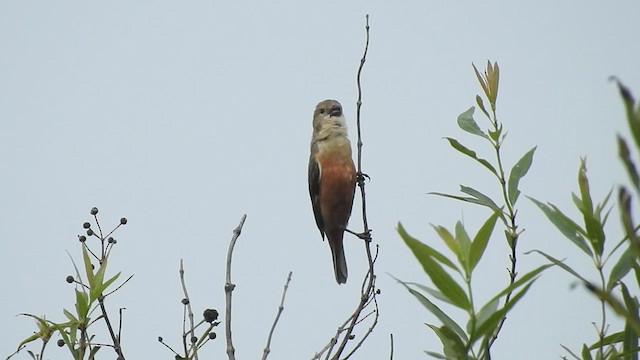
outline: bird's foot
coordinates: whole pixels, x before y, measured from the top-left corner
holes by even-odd
[[[370,180],[370,176],[367,174],[361,172],[357,172],[356,177],[357,175],[357,181],[360,182],[364,182],[365,179]]]
[[[345,228],[345,231],[361,239],[366,241],[370,241],[372,240],[371,235],[372,230],[370,229],[366,230],[366,231],[361,233],[355,232]]]

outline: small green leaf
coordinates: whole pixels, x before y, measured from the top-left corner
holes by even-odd
[[[437,306],[427,298],[423,295],[417,291],[413,289],[406,283],[393,277],[394,279],[404,286],[421,304],[442,322],[442,324],[447,326],[453,330],[456,334],[466,342],[468,340],[467,336],[460,326]]]
[[[485,108],[482,98],[478,95],[476,95],[476,102],[478,106],[487,118],[491,119],[491,118],[489,114]]]
[[[513,295],[508,303],[507,303],[500,309],[494,312],[482,324],[478,324],[476,329],[475,338],[471,340],[474,341],[480,338],[489,334],[497,327],[499,323],[506,315],[521,299],[528,291],[535,281],[535,279],[532,280],[527,282],[527,283],[521,291]]]
[[[471,241],[464,227],[460,221],[457,221],[455,228],[455,237],[460,246],[459,260],[464,269],[467,276],[467,278],[470,273],[469,258],[470,255]]]
[[[537,250],[532,250],[525,253],[526,254],[532,253],[534,252],[539,254],[545,257],[549,260],[554,264],[560,267],[566,271],[573,275],[584,283],[589,285],[589,281],[587,280],[570,267],[564,263],[564,262],[553,257],[541,251]]]
[[[443,355],[442,354],[430,351],[425,351],[425,353],[437,359],[439,359],[448,360],[446,359],[448,358]]]
[[[83,259],[85,270],[89,284],[91,284],[93,281],[94,276],[93,269],[88,252],[86,248],[86,246],[82,246]]]
[[[500,209],[493,200],[479,191],[471,187],[460,185],[460,191],[464,193],[472,196],[476,199],[478,204],[488,207],[495,211],[500,210]]]
[[[610,274],[607,285],[607,290],[612,290],[616,283],[620,280],[630,271],[632,267],[636,260],[635,254],[630,247],[623,252],[618,261],[613,267]]]
[[[624,333],[622,332],[618,332],[613,334],[608,335],[601,340],[603,341],[598,341],[589,346],[589,350],[592,350],[609,345],[616,344],[622,342],[624,337]]]
[[[634,138],[637,147],[640,148],[640,103],[637,108],[634,112],[634,105],[635,101],[632,94],[630,90],[617,79],[613,78],[614,81],[616,81],[620,94],[624,104],[627,117],[628,125]]]
[[[406,282],[407,285],[416,287],[427,293],[440,300],[449,304],[454,305],[450,300],[439,291],[430,287],[418,283],[412,282]]]
[[[605,236],[602,224],[600,222],[595,216],[593,206],[593,202],[590,193],[589,185],[586,166],[586,160],[582,158],[578,176],[578,180],[581,196],[581,206],[578,206],[582,212],[589,241],[591,242],[593,249],[599,256],[602,256],[604,248]]]
[[[473,114],[475,109],[476,108],[472,107],[466,111],[460,114],[457,119],[458,126],[463,130],[472,134],[488,139],[488,136],[482,131],[473,118]]]
[[[434,325],[427,324],[436,334],[440,339],[443,345],[443,351],[446,359],[453,360],[461,360],[466,359],[466,347],[460,338],[450,329],[446,326],[438,327]]]
[[[478,313],[476,317],[476,322],[478,325],[482,324],[497,311],[500,302],[498,298],[494,300],[489,302],[482,307]]]
[[[619,156],[624,165],[628,175],[637,192],[640,192],[640,176],[637,171],[635,164],[631,158],[630,151],[628,146],[625,140],[619,135],[617,136],[618,152]]]
[[[590,353],[589,349],[586,344],[583,344],[582,351],[581,356],[582,354],[582,360],[593,360],[593,359]]]
[[[414,253],[415,256],[417,250],[420,254],[424,254],[426,256],[432,256],[436,260],[443,264],[460,273],[460,270],[445,256],[436,250],[414,238],[408,234],[400,222],[398,222],[397,230],[401,237]],[[416,249],[414,252],[414,248]]]
[[[481,164],[489,170],[495,175],[497,175],[495,168],[486,160],[478,157],[475,151],[472,150],[463,145],[455,139],[446,137],[452,147],[462,153],[472,158]]]
[[[551,204],[547,205],[531,197],[527,197],[538,206],[557,229],[585,253],[592,257],[592,253],[583,235],[586,235],[586,231],[559,210],[555,205]]]
[[[490,216],[480,229],[474,238],[471,245],[469,259],[470,266],[470,270],[473,271],[480,260],[488,244],[488,242],[494,229],[496,221],[501,214],[501,212],[496,211]]]
[[[78,320],[83,323],[85,323],[88,316],[89,308],[89,300],[87,294],[78,290],[75,290],[76,298],[76,311],[78,316]]]
[[[519,197],[520,191],[518,187],[520,181],[527,173],[532,164],[535,151],[537,147],[534,147],[523,156],[514,166],[511,171],[508,182],[508,198],[510,203],[514,205]]]
[[[434,254],[440,254],[426,245],[407,235],[399,222],[398,229],[401,236],[407,245],[411,250],[422,266],[424,271],[429,277],[433,283],[454,305],[467,311],[470,305],[469,300],[463,289],[453,279],[434,259]],[[453,266],[453,264],[447,259],[446,261]]]
[[[460,250],[460,245],[458,241],[449,231],[449,230],[444,227],[439,225],[435,225],[431,224],[431,225],[440,237],[453,253],[457,256],[459,260],[461,259]]]

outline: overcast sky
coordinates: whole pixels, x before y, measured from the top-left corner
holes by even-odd
[[[510,165],[533,146],[539,146],[529,175],[520,183],[524,194],[555,203],[578,218],[571,202],[580,156],[586,156],[594,197],[599,198],[627,179],[616,157],[615,134],[627,134],[622,104],[609,76],[616,75],[640,96],[638,1],[393,1],[129,1],[87,2],[65,1],[0,1],[0,162],[3,168],[0,192],[0,356],[6,356],[35,329],[32,319],[14,316],[25,311],[63,322],[62,308],[73,309],[73,287],[63,281],[74,269],[66,251],[80,262],[79,235],[92,207],[97,205],[103,229],[113,227],[123,215],[130,221],[118,234],[109,269],[135,278],[107,300],[110,311],[124,306],[123,347],[128,359],[173,358],[156,340],[159,335],[179,349],[182,310],[178,266],[183,258],[193,307],[198,314],[206,307],[224,310],[224,260],[231,233],[244,213],[249,214],[234,256],[234,336],[239,359],[260,356],[289,270],[294,271],[283,314],[273,339],[272,359],[306,359],[322,348],[354,307],[367,264],[360,240],[345,238],[350,281],[341,287],[335,283],[328,244],[322,242],[314,221],[307,190],[307,166],[312,115],[315,103],[331,97],[342,102],[355,145],[356,70],[364,47],[364,14],[370,14],[371,45],[363,77],[363,167],[372,179],[367,184],[368,215],[379,255],[380,323],[357,359],[388,359],[390,333],[394,334],[396,359],[424,359],[423,349],[441,351],[440,341],[424,324],[438,321],[387,274],[409,281],[429,282],[394,228],[400,220],[412,235],[446,252],[429,223],[452,226],[461,218],[473,233],[488,215],[487,211],[425,194],[430,191],[455,192],[462,183],[496,195],[495,183],[480,167],[452,150],[442,137],[456,137],[490,157],[482,143],[457,129],[456,116],[473,105],[475,95],[481,93],[470,63],[483,67],[487,59],[499,62],[501,73],[498,113],[508,132],[504,160]],[[599,320],[598,303],[561,270],[548,270],[511,314],[494,348],[494,359],[553,359],[564,353],[559,344],[576,349],[597,339],[592,323]],[[518,249],[520,274],[543,264],[542,258],[522,252],[540,248],[597,278],[589,261],[560,235],[529,200],[521,196],[518,216],[524,232]],[[498,230],[475,277],[476,299],[486,300],[507,284],[508,248]],[[205,358],[224,358],[222,335],[203,352]],[[610,241],[620,240],[619,222],[615,213],[610,220]],[[63,358],[63,351],[51,345],[47,358]],[[355,210],[350,228],[361,229],[361,216]],[[621,329],[620,322],[611,316],[611,332]],[[483,129],[489,124],[476,117]]]

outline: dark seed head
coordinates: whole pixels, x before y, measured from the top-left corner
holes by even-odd
[[[98,209],[97,207],[93,207],[90,212],[92,216],[93,215],[96,215],[98,213]]]
[[[66,278],[66,282],[69,283],[73,283],[74,281],[74,277],[70,275],[69,274]]]
[[[94,234],[93,230],[89,228],[86,232],[88,236],[92,236]]]
[[[207,309],[203,311],[203,316],[206,322],[211,323],[217,320],[219,315],[218,311],[214,309]]]
[[[92,226],[91,225],[89,222],[85,222],[84,224],[83,222],[83,228],[88,229]]]
[[[197,342],[198,338],[196,336],[192,336],[194,337],[191,337],[191,341],[193,345],[194,344]]]
[[[109,237],[108,239],[108,243],[115,244],[117,242],[116,239],[112,238],[114,237]]]
[[[163,338],[160,336],[158,336],[158,340],[159,342],[163,342]]]
[[[63,339],[58,339],[57,341],[57,345],[58,347],[62,347],[66,344],[65,343]]]
[[[187,298],[183,298],[181,301],[182,304],[185,305],[189,304],[189,299]]]
[[[217,335],[216,334],[215,332],[210,332],[208,335],[211,340],[215,339]]]
[[[82,235],[80,236],[79,237],[79,241],[81,242],[85,242],[86,240],[86,236]]]
[[[127,219],[123,217],[123,218],[120,219],[120,224],[123,225],[127,224]]]

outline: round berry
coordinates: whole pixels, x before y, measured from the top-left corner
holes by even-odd
[[[93,207],[90,212],[92,216],[93,215],[96,215],[98,213],[98,209],[97,207]]]
[[[123,217],[123,218],[120,219],[120,224],[123,225],[127,224],[127,219]]]
[[[92,226],[91,225],[89,222],[85,222],[84,224],[83,222],[83,228],[88,229]]]
[[[69,283],[73,283],[75,279],[74,278],[73,276],[69,275],[66,278],[66,282]]]
[[[214,309],[207,309],[203,311],[203,316],[206,322],[211,323],[217,320],[219,315],[218,311]]]

